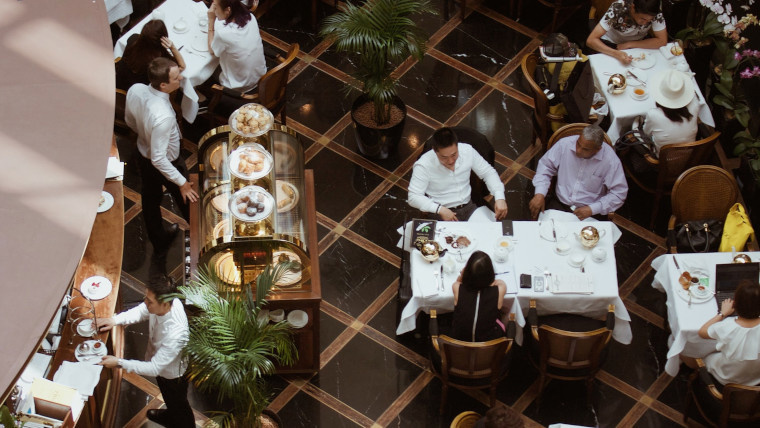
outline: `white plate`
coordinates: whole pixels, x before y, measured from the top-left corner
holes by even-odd
[[[196,37],[192,40],[191,44],[191,48],[196,51],[201,52],[208,52],[208,42],[207,38],[200,37]]]
[[[632,55],[634,59],[631,64],[635,67],[641,69],[648,69],[652,67],[656,64],[656,58],[652,54],[645,52],[641,52]],[[642,55],[644,55],[644,59],[636,59]]]
[[[629,93],[632,99],[636,100],[637,101],[641,101],[645,100],[649,97],[649,93],[647,92],[642,96],[640,97],[637,95],[632,91],[629,92]]]
[[[308,322],[308,317],[307,313],[301,310],[294,310],[287,314],[287,320],[291,325],[292,327],[297,328],[301,328],[305,326]]]
[[[98,340],[87,340],[77,346],[74,353],[76,358],[79,362],[89,362],[96,363],[101,361],[101,357],[107,355],[107,351],[106,346],[102,341]],[[87,343],[90,347],[87,353],[82,353],[81,348],[83,343]],[[100,344],[99,348],[95,349],[96,342]]]
[[[80,321],[78,325],[77,326],[77,332],[80,336],[85,337],[90,337],[97,332],[89,332],[89,330],[93,324],[93,320],[91,319],[83,319],[85,320]]]
[[[540,221],[539,232],[541,237],[547,240],[551,241],[555,241],[553,234],[552,225],[552,221]],[[565,238],[568,234],[567,229],[564,224],[554,221],[554,231],[556,231],[556,235],[557,239]]]
[[[98,206],[97,212],[100,213],[104,212],[108,210],[112,207],[114,203],[114,199],[112,195],[106,191],[101,191],[101,199]]]
[[[255,103],[250,103],[242,106],[233,112],[230,116],[228,122],[234,132],[245,137],[254,137],[265,134],[270,130],[272,125],[274,122],[274,117],[271,112],[262,105]],[[266,119],[266,123],[263,130],[252,132],[244,132],[238,128],[237,117],[239,113],[247,113],[253,114],[251,115],[258,120],[262,120]]]
[[[276,180],[276,189],[277,211],[279,213],[290,211],[295,207],[299,199],[299,192],[295,186],[283,180]],[[292,192],[292,196],[289,196],[288,191]]]
[[[586,257],[586,255],[579,251],[574,251],[567,260],[569,265],[576,268],[580,268],[584,264]],[[577,256],[581,256],[582,260],[579,263],[575,264],[573,259]]]
[[[691,303],[702,303],[710,301],[713,299],[713,295],[711,291],[708,295],[703,296],[699,296],[694,293],[691,293]],[[687,302],[689,301],[689,291],[682,288],[679,283],[677,290],[677,295]]]
[[[214,227],[213,234],[214,239],[222,238],[227,232],[227,228],[229,223],[229,219],[223,219]]]
[[[229,203],[229,208],[235,218],[247,222],[256,222],[266,218],[270,215],[275,204],[274,198],[265,190],[261,187],[257,186],[246,186],[234,193]],[[263,204],[263,211],[259,212],[252,216],[247,215],[249,214],[239,212],[238,207],[238,200],[244,196],[247,196],[251,199],[255,198],[258,202]],[[262,200],[260,200],[259,195],[261,195]]]
[[[454,229],[452,230],[448,230],[441,235],[441,239],[443,248],[447,249],[454,254],[467,254],[473,251],[477,246],[477,240],[469,234],[463,231]],[[454,246],[456,240],[461,237],[466,237],[471,243],[465,247]],[[451,238],[452,243],[447,243],[447,238]]]
[[[92,276],[83,281],[80,286],[80,290],[84,296],[92,300],[100,300],[108,296],[112,290],[113,287],[111,281],[107,278],[100,276]]]
[[[271,171],[273,163],[273,158],[259,143],[247,143],[240,146],[231,153],[228,159],[230,171],[236,177],[246,180],[256,180],[267,175]],[[251,157],[258,158],[257,163],[261,161],[264,168],[259,171],[252,171],[249,173],[240,170],[241,156],[248,156],[249,160]]]

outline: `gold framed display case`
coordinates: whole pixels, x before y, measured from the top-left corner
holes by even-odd
[[[306,223],[307,201],[304,177],[303,149],[295,131],[282,125],[272,124],[270,131],[255,137],[244,137],[236,133],[228,126],[215,128],[202,137],[199,143],[200,214],[198,228],[200,241],[198,262],[215,270],[220,279],[234,289],[253,281],[266,265],[288,260],[300,262],[301,271],[290,271],[276,284],[279,291],[288,292],[309,291],[312,273],[310,260],[309,231]]]

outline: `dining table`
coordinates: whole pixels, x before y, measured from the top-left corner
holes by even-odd
[[[132,14],[133,10],[132,0],[103,0],[106,7],[107,15],[109,24],[116,23],[121,29],[128,23],[130,15]]]
[[[128,40],[133,34],[139,34],[145,24],[152,19],[159,19],[163,20],[169,33],[169,37],[178,49],[186,64],[186,68],[182,72],[183,79],[181,85],[183,95],[181,104],[183,117],[190,123],[195,122],[199,109],[199,97],[194,87],[201,84],[211,77],[219,63],[219,59],[210,53],[208,49],[207,28],[207,6],[202,2],[196,2],[192,0],[166,0],[151,13],[118,39],[114,47],[114,59],[122,56]]]
[[[589,55],[589,61],[597,90],[605,95],[609,109],[610,127],[606,132],[612,141],[616,142],[622,134],[631,129],[636,117],[645,116],[648,111],[656,106],[651,91],[646,85],[649,79],[659,72],[670,69],[676,69],[691,74],[690,67],[683,55],[672,55],[670,51],[671,43],[659,49],[644,49],[638,48],[625,50],[635,59],[627,66],[614,57],[604,54]],[[699,105],[698,117],[702,123],[714,127],[715,123],[710,110],[698,85],[694,80],[695,91]],[[623,92],[618,94],[612,94],[607,90],[610,76],[617,73],[622,74],[626,79],[627,86]],[[647,94],[643,99],[635,98],[633,91],[637,88],[643,88]]]
[[[715,269],[716,264],[731,263],[734,256],[732,252],[720,252],[716,253],[672,254],[661,255],[653,260],[651,264],[656,273],[651,286],[665,293],[668,318],[671,334],[668,340],[669,348],[664,372],[675,377],[680,369],[680,355],[695,358],[702,358],[716,350],[716,341],[712,339],[702,339],[698,333],[702,325],[717,314],[717,305],[714,295],[715,289]],[[709,295],[703,299],[692,295],[681,286],[678,280],[684,271],[695,273],[707,278]],[[760,252],[745,253],[754,261],[760,260]]]
[[[503,236],[502,223],[492,221],[436,222],[435,239],[447,251],[444,256],[433,262],[426,261],[419,250],[409,245],[412,223],[408,223],[403,233],[406,240],[403,247],[411,251],[409,256],[412,296],[403,310],[396,333],[400,335],[415,330],[418,312],[434,309],[441,313],[454,311],[453,284],[474,250],[481,250],[491,257],[497,278],[505,281],[507,288],[502,305],[510,313],[514,313],[517,324],[524,328],[531,300],[536,300],[539,316],[560,313],[578,314],[601,319],[607,312],[609,303],[615,305],[615,326],[612,337],[624,344],[631,343],[630,317],[619,295],[614,248],[617,227],[611,222],[547,221],[512,221],[513,234],[510,238],[510,250],[504,262],[495,257],[495,251]],[[595,248],[606,254],[606,258],[597,261],[592,257],[591,250],[582,246],[577,236],[582,228],[591,225],[597,228],[601,237]],[[544,278],[547,290],[542,291],[518,287],[521,274]],[[453,249],[446,239],[458,236],[466,236],[471,243],[464,249]],[[569,264],[574,254],[584,257],[583,263],[574,266]],[[559,241],[566,243],[569,248],[561,254],[555,250]],[[579,279],[589,287],[581,289],[573,287]],[[522,344],[522,327],[516,337],[517,343]]]

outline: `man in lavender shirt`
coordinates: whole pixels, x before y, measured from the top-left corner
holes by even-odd
[[[572,212],[581,220],[592,216],[605,215],[616,210],[622,206],[627,195],[628,187],[620,160],[611,146],[604,143],[604,131],[594,124],[584,128],[580,135],[562,138],[540,159],[533,181],[536,193],[528,205],[534,219],[545,209],[555,209]],[[556,195],[547,200],[546,196],[553,176],[557,176]]]

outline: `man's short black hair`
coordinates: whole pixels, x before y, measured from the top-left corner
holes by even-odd
[[[173,280],[169,277],[163,274],[159,274],[151,276],[146,286],[155,296],[158,301],[162,302],[166,300],[168,295],[176,292],[176,288]]]
[[[446,127],[442,127],[434,132],[432,139],[432,147],[436,152],[441,149],[446,148],[458,143],[458,138],[455,132],[450,128]]]
[[[167,58],[161,57],[157,57],[150,62],[148,66],[148,75],[151,86],[155,89],[160,90],[160,83],[169,83],[169,75],[171,68],[178,67],[177,63]]]

